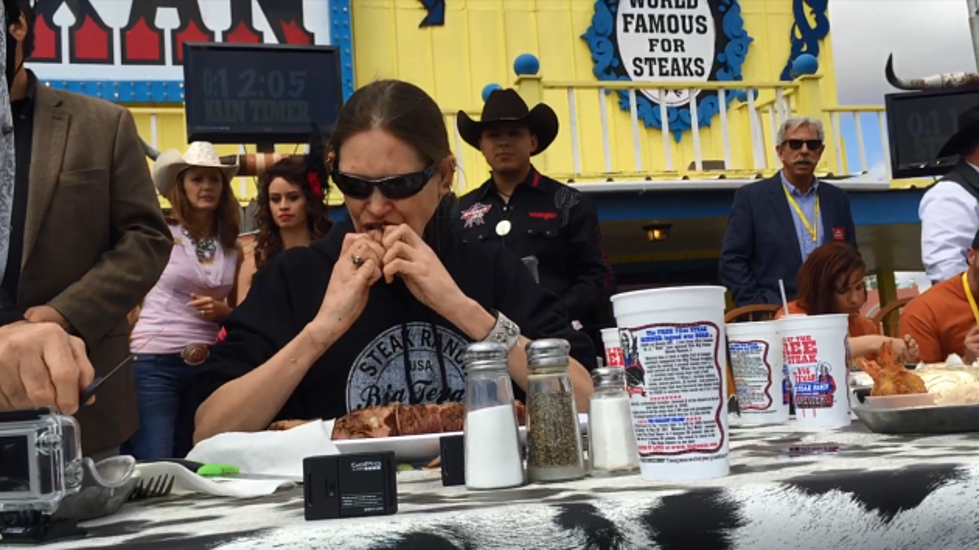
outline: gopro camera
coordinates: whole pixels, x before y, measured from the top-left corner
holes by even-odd
[[[39,512],[45,514],[53,514],[65,498],[80,491],[84,475],[78,424],[72,417],[55,413],[46,408],[12,411],[0,411],[0,512]]]

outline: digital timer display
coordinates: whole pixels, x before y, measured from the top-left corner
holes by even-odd
[[[185,102],[189,141],[209,141],[215,143],[301,143],[307,141],[313,122],[325,129],[335,122],[342,103],[342,94],[339,54],[335,47],[319,46],[208,44],[184,44]]]
[[[959,159],[955,157],[943,159],[936,158],[942,147],[958,130],[958,118],[961,113],[979,105],[979,90],[940,90],[935,91],[886,94],[885,99],[893,178],[936,176],[947,174]]]

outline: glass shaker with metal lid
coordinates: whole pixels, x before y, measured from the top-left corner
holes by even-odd
[[[464,361],[467,374],[465,401],[466,414],[464,431],[465,451],[465,476],[467,488],[480,490],[512,488],[522,485],[525,479],[512,386],[507,363],[508,352],[505,344],[494,342],[477,342],[468,346],[464,355]]]
[[[624,369],[616,367],[595,369],[592,374],[596,389],[590,398],[589,407],[589,459],[592,475],[599,476],[614,475],[631,472],[639,467],[639,458],[630,405],[630,399],[624,387],[625,375]]]
[[[570,345],[567,341],[559,339],[546,339],[532,342],[526,346],[529,373],[527,396],[527,434],[528,446],[527,473],[530,481],[558,481],[578,479],[585,475],[581,436],[574,393],[568,370]]]

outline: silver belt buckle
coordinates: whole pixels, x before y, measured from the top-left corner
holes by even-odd
[[[189,366],[198,366],[204,363],[207,359],[209,355],[209,349],[207,345],[203,344],[192,344],[185,347],[180,354],[181,359]]]

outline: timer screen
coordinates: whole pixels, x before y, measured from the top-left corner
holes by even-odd
[[[931,176],[946,174],[957,161],[957,157],[942,159],[940,165],[936,158],[943,145],[958,129],[957,119],[961,113],[979,105],[979,90],[944,90],[890,94],[885,96],[887,123],[891,154],[892,173],[895,178]]]
[[[335,122],[343,100],[338,48],[325,46],[209,44],[184,44],[185,105],[189,141],[203,140],[218,143],[301,143],[307,141],[313,122],[325,130]]]

